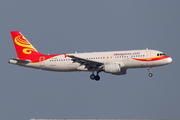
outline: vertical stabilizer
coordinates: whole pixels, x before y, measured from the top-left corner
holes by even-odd
[[[18,31],[11,31],[12,38],[16,49],[17,55],[19,59],[27,59],[33,57],[33,56],[42,55],[42,54],[37,51],[24,36]]]

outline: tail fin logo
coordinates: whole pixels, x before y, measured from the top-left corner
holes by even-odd
[[[37,50],[32,47],[34,46],[30,46],[32,45],[26,40],[24,36],[20,35],[18,36],[14,39],[15,43],[19,46],[24,47],[23,50],[22,50],[24,54],[30,54],[33,52],[31,51],[36,51],[37,53]]]

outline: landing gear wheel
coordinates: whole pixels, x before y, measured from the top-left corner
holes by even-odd
[[[93,80],[95,79],[95,75],[93,74],[89,77]]]
[[[98,74],[97,77],[96,75],[94,79],[97,81],[101,80],[100,79],[100,76]]]
[[[150,77],[154,76],[153,75],[151,72],[151,68],[148,68],[149,76]]]
[[[151,73],[149,73],[149,77],[152,77],[154,75]]]
[[[90,74],[90,79],[98,81],[100,80],[100,76],[98,75],[99,73],[99,71],[97,71],[97,75],[94,74],[94,72],[93,70],[91,76]]]

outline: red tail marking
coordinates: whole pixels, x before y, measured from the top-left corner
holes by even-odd
[[[42,55],[42,54],[37,51],[24,36],[18,31],[11,31],[12,38],[15,46],[18,57],[18,58],[22,59],[25,58],[29,58],[33,56]]]
[[[51,55],[44,55],[38,52],[30,43],[19,31],[11,31],[12,38],[16,49],[17,54],[19,59],[24,60],[31,60],[32,64],[33,63],[43,62],[40,59],[40,57],[44,57],[45,58],[44,61],[53,57],[60,55],[61,54]]]

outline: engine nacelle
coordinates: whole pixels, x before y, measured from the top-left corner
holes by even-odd
[[[105,72],[110,73],[119,73],[121,71],[120,64],[114,63],[109,63],[111,64],[106,64],[104,67]]]
[[[110,73],[116,75],[122,75],[126,74],[126,69],[121,69],[121,65],[117,63],[112,63],[104,65],[104,70],[106,73]]]

